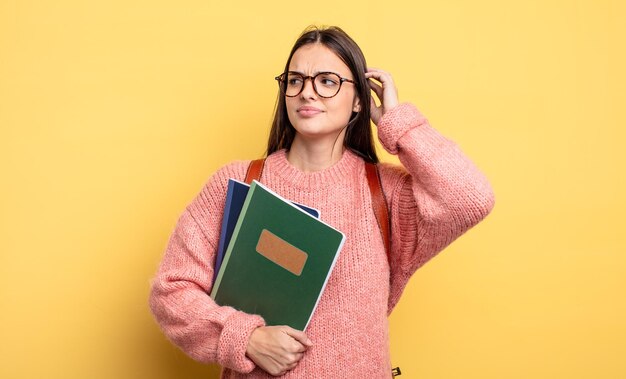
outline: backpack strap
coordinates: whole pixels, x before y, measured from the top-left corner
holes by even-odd
[[[372,200],[372,205],[374,212],[383,240],[389,264],[391,262],[390,257],[390,231],[389,212],[382,188],[380,176],[377,165],[373,163],[365,162],[367,178]]]
[[[376,164],[365,162],[365,166],[368,183],[372,200],[372,207],[380,230],[388,260],[390,263],[390,225],[387,205],[382,188],[378,167]],[[252,160],[248,168],[245,179],[245,183],[249,184],[254,180],[259,180],[263,170],[265,159]]]
[[[244,182],[248,184],[251,184],[252,180],[259,180],[261,176],[263,169],[265,161],[265,159],[252,160],[248,168]]]

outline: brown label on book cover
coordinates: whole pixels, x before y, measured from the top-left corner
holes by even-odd
[[[263,229],[256,247],[256,251],[263,256],[278,265],[289,271],[295,275],[300,276],[308,257],[308,254],[282,239],[266,229]]]

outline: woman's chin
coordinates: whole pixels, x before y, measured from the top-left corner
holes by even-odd
[[[333,129],[311,128],[296,128],[297,136],[296,138],[300,138],[304,141],[325,143],[327,141],[331,143],[335,143],[340,134],[342,134],[343,129]]]

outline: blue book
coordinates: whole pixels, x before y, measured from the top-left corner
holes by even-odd
[[[229,179],[223,216],[220,236],[213,279],[214,284],[223,261],[225,252],[229,244],[250,187],[248,184],[233,179]],[[319,211],[301,204],[293,203],[314,217],[319,218]]]

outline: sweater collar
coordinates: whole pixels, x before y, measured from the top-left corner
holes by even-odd
[[[339,183],[354,175],[355,169],[362,165],[362,159],[348,149],[344,151],[340,160],[331,166],[322,170],[311,172],[304,172],[292,165],[287,159],[287,151],[283,149],[274,153],[267,157],[266,162],[267,168],[271,175],[279,177],[282,180],[296,187],[302,188],[323,187]]]

